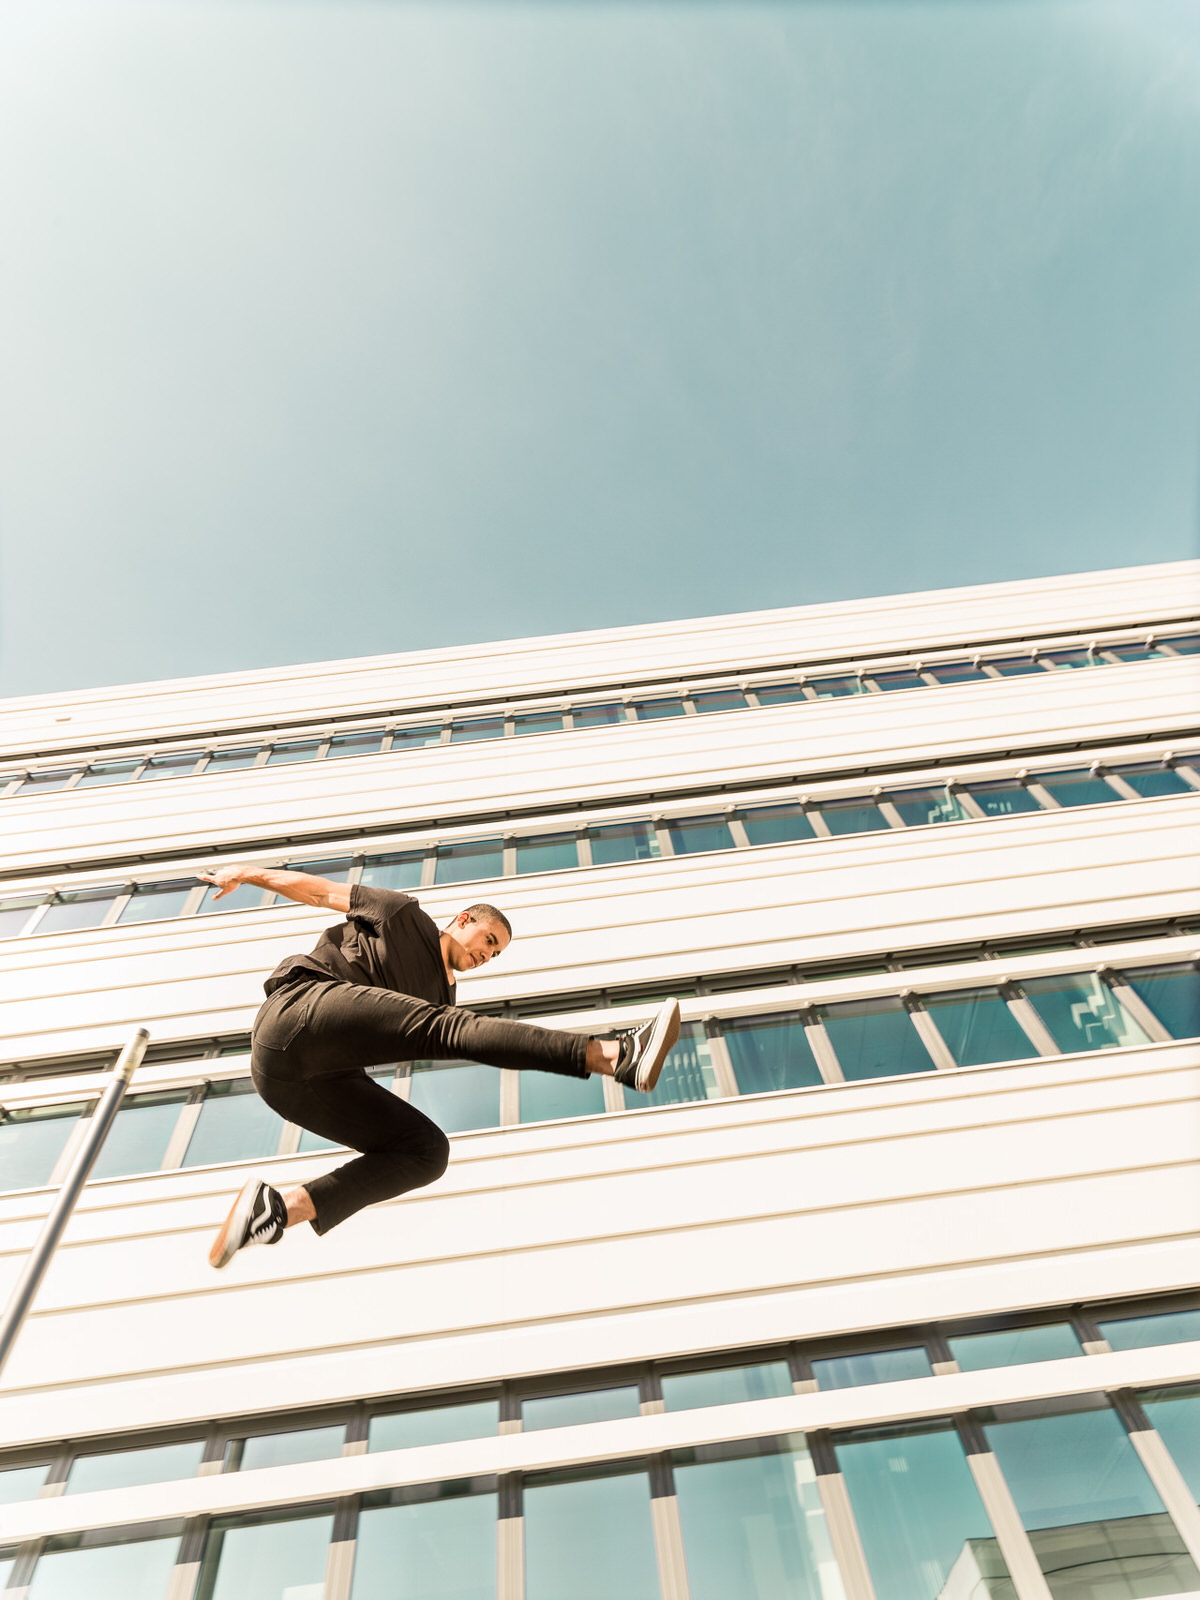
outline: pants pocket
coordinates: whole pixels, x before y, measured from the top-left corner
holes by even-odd
[[[304,1026],[314,986],[306,983],[288,985],[269,996],[257,1014],[252,1030],[252,1038],[254,1042],[270,1050],[283,1051],[291,1045]]]

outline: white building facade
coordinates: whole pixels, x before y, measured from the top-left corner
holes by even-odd
[[[0,708],[0,1018],[0,1296],[15,1282],[122,1042],[139,1023],[153,1038],[0,1384],[0,1592],[33,1600],[1128,1600],[1200,1592],[1200,911],[1195,864],[1200,802],[1200,563],[1183,563],[8,702]],[[461,984],[461,1004],[599,1035],[641,1019],[657,996],[680,995],[685,1031],[655,1093],[459,1063],[396,1063],[378,1075],[452,1134],[451,1168],[435,1186],[362,1213],[322,1240],[305,1227],[214,1274],[205,1253],[235,1190],[256,1170],[287,1187],[332,1166],[339,1154],[267,1110],[249,1089],[248,1036],[264,977],[287,952],[308,950],[330,916],[246,888],[217,905],[194,873],[218,861],[283,865],[414,892],[439,924],[474,899],[499,903],[517,934],[502,960]]]

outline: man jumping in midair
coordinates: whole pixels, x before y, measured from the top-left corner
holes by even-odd
[[[362,1208],[436,1181],[446,1169],[450,1146],[440,1127],[367,1074],[370,1066],[415,1059],[467,1059],[499,1067],[533,1068],[576,1077],[601,1074],[644,1093],[652,1089],[679,1031],[678,1001],[665,1000],[650,1021],[609,1041],[476,1014],[455,1007],[456,974],[480,967],[502,953],[512,938],[509,920],[494,906],[478,902],[459,912],[441,931],[410,895],[358,884],[348,886],[297,871],[226,866],[198,876],[218,888],[217,900],[246,883],[346,917],[324,931],[310,955],[288,955],[264,983],[267,996],[252,1028],[251,1077],[259,1096],[284,1119],[361,1153],[333,1171],[283,1193],[255,1177],[244,1183],[208,1255],[212,1267],[223,1268],[242,1247],[279,1242],[286,1228],[307,1221],[321,1235]]]

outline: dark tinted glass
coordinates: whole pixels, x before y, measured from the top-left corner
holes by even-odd
[[[1184,655],[1200,653],[1200,632],[1187,635],[1171,636],[1163,639],[1162,643],[1168,646],[1174,651]]]
[[[420,885],[425,851],[409,851],[385,855],[367,856],[360,881],[364,884],[399,891],[406,891]]]
[[[925,1347],[911,1347],[902,1349],[866,1353],[812,1361],[812,1369],[820,1391],[931,1376],[933,1369]]]
[[[701,713],[719,712],[746,709],[746,700],[741,691],[734,690],[696,692],[691,697],[697,711]]]
[[[444,884],[502,875],[502,842],[498,837],[438,846],[435,876],[435,883]]]
[[[785,1360],[667,1375],[662,1376],[661,1386],[665,1410],[674,1411],[787,1396],[793,1392],[789,1369]]]
[[[968,814],[952,791],[945,788],[928,787],[900,790],[889,793],[887,797],[894,805],[905,823],[911,827],[944,822],[968,820]]]
[[[819,1084],[822,1080],[802,1022],[795,1016],[767,1015],[727,1021],[721,1027],[739,1090],[743,1095]]]
[[[1069,669],[1084,668],[1102,664],[1101,658],[1086,650],[1061,650],[1055,651],[1041,652],[1039,658],[1043,663],[1047,663],[1056,668],[1065,668]]]
[[[924,669],[941,684],[950,684],[967,681],[977,681],[988,676],[970,662],[961,663],[939,663],[928,666]]]
[[[1142,643],[1107,645],[1102,647],[1106,654],[1114,656],[1122,662],[1137,662],[1149,659],[1164,658],[1164,653],[1153,645]]]
[[[999,1061],[1028,1059],[1038,1054],[997,990],[976,990],[924,997],[924,1003],[955,1060],[962,1067]]]
[[[889,825],[887,820],[872,802],[849,800],[821,803],[820,812],[832,834],[843,835],[888,829]]]
[[[523,1431],[532,1431],[633,1417],[639,1414],[638,1388],[633,1385],[552,1396],[530,1398],[522,1402],[521,1410]]]
[[[1034,796],[1013,779],[984,783],[972,783],[965,786],[968,793],[974,797],[988,816],[1004,816],[1035,811],[1043,809]]]
[[[826,677],[809,679],[807,684],[815,693],[818,699],[831,698],[859,694],[865,692],[865,684],[855,675],[839,675]]]
[[[273,745],[266,765],[281,764],[288,764],[313,760],[317,756],[322,740],[306,740]]]
[[[28,923],[33,909],[42,903],[44,895],[17,898],[0,902],[0,937],[17,937],[24,929]]]
[[[297,860],[286,863],[286,870],[295,871],[341,883],[345,883],[353,863],[353,857],[341,857],[337,858],[318,858]]]
[[[1115,767],[1111,769],[1143,797],[1154,797],[1197,792],[1174,770],[1157,765],[1146,764]]]
[[[573,707],[573,724],[576,729],[589,728],[614,724],[624,720],[623,706],[618,703],[608,703]]]
[[[1059,1323],[949,1338],[948,1342],[952,1356],[964,1371],[968,1371],[1075,1357],[1084,1354],[1077,1336],[1069,1323]]]
[[[885,692],[927,687],[924,680],[916,670],[910,669],[871,672],[870,676],[874,683]]]
[[[181,882],[140,885],[135,886],[133,894],[123,908],[118,918],[120,924],[170,918],[180,915],[194,885],[191,879]]]
[[[380,752],[383,735],[382,730],[374,730],[337,736],[331,740],[327,759],[333,759],[373,754]]]
[[[677,1044],[670,1051],[657,1086],[648,1094],[630,1093],[626,1104],[635,1108],[666,1105],[716,1098],[719,1092],[707,1038],[701,1023],[683,1023]]]
[[[1138,1045],[1148,1042],[1146,1035],[1137,1022],[1127,1014],[1112,991],[1093,972],[1025,979],[1022,985],[1061,1051],[1070,1052]]]
[[[1135,991],[1146,1003],[1175,1039],[1200,1037],[1200,972],[1192,965],[1153,969],[1139,969],[1127,973],[1127,980]]]
[[[17,791],[19,795],[35,793],[45,793],[61,790],[74,775],[78,768],[74,767],[62,770],[37,772],[27,775]]]
[[[522,736],[562,731],[563,725],[562,713],[554,712],[521,714],[514,717],[514,732],[516,736]]]
[[[68,891],[57,894],[38,924],[38,932],[58,932],[99,926],[120,890],[115,887],[106,887],[92,890]]]
[[[752,691],[756,696],[760,705],[764,707],[782,704],[790,704],[807,699],[802,687],[797,682],[754,686]]]
[[[705,817],[674,819],[669,825],[669,833],[675,853],[683,854],[733,848],[733,840],[727,823],[723,817],[709,816]]]
[[[786,804],[777,806],[751,808],[742,813],[742,819],[750,845],[772,844],[814,838],[814,830],[803,809],[799,804]]]
[[[831,1039],[844,1075],[849,1081],[933,1070],[933,1064],[901,1000],[888,997],[834,1005],[818,1008]]]
[[[518,874],[575,868],[579,865],[575,833],[560,833],[520,838],[516,842],[516,863]]]
[[[212,753],[204,769],[204,775],[245,769],[254,765],[259,753],[259,745],[234,749],[219,750]]]
[[[1013,657],[988,659],[985,664],[995,669],[1003,676],[1015,676],[1042,673],[1044,670],[1038,661],[1029,656],[1017,656]]]
[[[657,858],[660,853],[654,829],[649,823],[631,822],[589,829],[593,865],[602,865]]]
[[[199,750],[152,758],[140,775],[139,781],[151,781],[190,775],[194,770],[201,754]]]
[[[1084,770],[1064,770],[1055,772],[1036,772],[1030,776],[1064,807],[1069,807],[1110,802],[1117,798],[1116,792],[1101,777]]]
[[[499,738],[504,734],[504,719],[500,717],[458,720],[452,724],[451,743],[469,742]]]
[[[632,702],[639,721],[657,720],[667,718],[682,716],[686,714],[682,699],[674,697],[659,697]]]
[[[93,764],[85,771],[77,786],[81,788],[127,782],[142,763],[140,759]]]
[[[441,724],[424,724],[393,729],[392,751],[414,748],[418,748],[441,743]]]
[[[1126,1350],[1200,1340],[1200,1307],[1108,1321],[1099,1324],[1100,1332],[1114,1350]]]

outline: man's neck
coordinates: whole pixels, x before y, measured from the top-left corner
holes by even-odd
[[[439,935],[439,946],[448,984],[453,988],[456,984],[456,972],[449,959],[449,951],[450,939],[448,934],[444,932]]]

